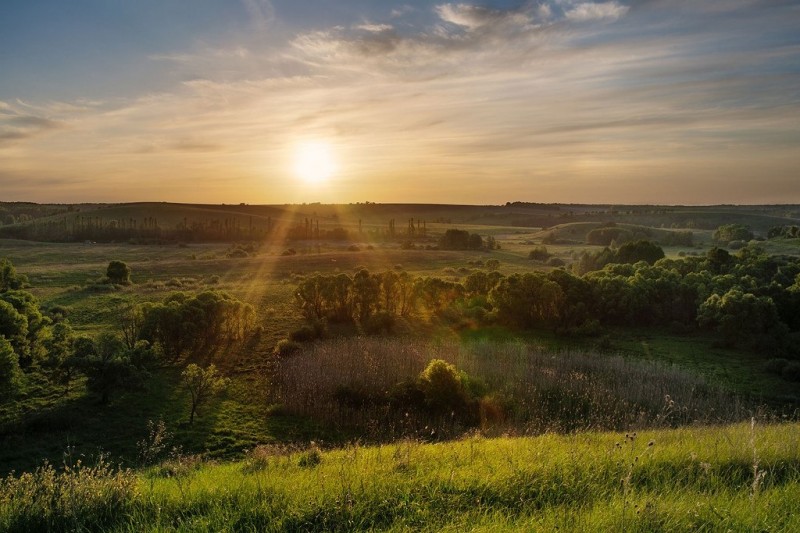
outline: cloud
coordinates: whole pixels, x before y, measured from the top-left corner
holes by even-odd
[[[207,43],[187,51],[150,56],[155,61],[168,61],[177,81],[170,89],[130,99],[108,99],[95,105],[80,102],[38,103],[0,102],[0,136],[6,168],[30,176],[64,168],[76,175],[105,176],[109,183],[126,184],[110,192],[118,196],[182,200],[240,201],[244,190],[255,201],[356,200],[433,200],[428,185],[434,182],[446,201],[500,200],[529,195],[548,201],[589,199],[596,183],[608,184],[608,201],[643,200],[647,180],[670,180],[670,175],[687,176],[678,189],[691,202],[694,181],[773,174],[786,182],[800,163],[800,103],[799,44],[794,32],[800,13],[782,4],[740,4],[740,11],[707,10],[706,4],[677,0],[596,3],[555,0],[504,10],[463,3],[444,3],[391,25],[362,19],[302,32],[279,44],[245,38]],[[294,187],[290,161],[293,142],[323,138],[336,147],[344,172],[339,178],[343,195],[308,199],[309,191]],[[70,135],[42,135],[68,125]],[[763,40],[756,27],[777,29]],[[236,191],[226,187],[227,179],[238,179]],[[36,143],[22,141],[40,135]]]
[[[390,31],[394,29],[393,25],[387,24],[381,24],[366,23],[355,26],[355,29],[361,30],[372,33],[380,33]]]
[[[565,12],[566,19],[579,22],[584,22],[598,20],[615,20],[625,15],[628,11],[630,7],[621,5],[615,1],[610,2],[598,3],[589,2],[576,4]]]
[[[470,30],[475,30],[490,25],[495,25],[509,22],[513,24],[527,24],[529,20],[528,16],[522,12],[516,11],[506,11],[496,10],[480,6],[465,4],[444,4],[435,7],[435,11],[442,21],[464,27]]]
[[[267,28],[275,22],[275,10],[270,0],[241,0],[250,17],[252,22],[257,29],[262,30]]]
[[[20,141],[37,137],[51,131],[62,129],[66,127],[65,123],[45,117],[29,114],[25,112],[24,108],[34,107],[18,101],[16,107],[4,102],[0,102],[0,134],[0,144],[16,141]]]

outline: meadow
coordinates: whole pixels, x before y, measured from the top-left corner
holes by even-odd
[[[411,439],[384,446],[350,445],[334,451],[273,446],[256,447],[242,461],[219,463],[200,462],[192,458],[166,459],[138,472],[72,464],[57,468],[47,466],[16,479],[6,479],[0,486],[0,527],[5,531],[353,531],[358,530],[421,531],[795,531],[800,525],[795,505],[800,494],[800,428],[797,424],[765,425],[757,421],[731,426],[623,433],[586,432],[525,438],[484,438],[476,434],[455,442],[425,445]]]
[[[19,220],[0,228],[0,235],[20,236],[31,230],[59,242],[64,231],[94,231],[100,238],[141,227],[130,220],[159,220],[159,232],[112,242],[84,239],[69,243],[0,238],[0,252],[27,281],[25,288],[53,323],[67,322],[76,336],[99,341],[108,333],[121,336],[128,310],[161,307],[170,299],[221,293],[252,308],[254,319],[243,337],[187,348],[170,360],[163,340],[152,343],[157,358],[135,388],[114,390],[107,403],[100,402],[87,372],[77,371],[65,389],[43,358],[25,369],[16,395],[0,403],[0,530],[46,529],[59,530],[417,530],[761,530],[790,531],[797,528],[790,504],[798,495],[798,383],[784,369],[793,363],[794,323],[775,333],[767,323],[759,336],[723,338],[724,330],[668,319],[570,322],[569,326],[538,319],[523,325],[503,320],[498,287],[432,304],[423,297],[410,314],[387,317],[383,307],[352,303],[353,320],[313,320],[296,293],[315,279],[373,280],[390,271],[411,280],[438,279],[442,287],[468,287],[475,279],[540,280],[579,268],[606,248],[590,241],[612,229],[621,241],[609,244],[615,252],[626,237],[662,242],[664,269],[703,264],[722,246],[739,266],[703,279],[710,293],[724,294],[740,285],[760,298],[775,297],[783,320],[791,315],[793,270],[800,248],[797,237],[766,238],[773,228],[797,225],[798,210],[789,206],[692,208],[644,206],[422,206],[355,204],[347,206],[204,206],[149,204],[38,207],[4,204]],[[228,386],[200,407],[196,420],[188,423],[192,396],[181,374],[189,364],[218,367]],[[597,273],[572,275],[599,284],[644,278],[656,271],[610,264]],[[445,249],[442,238],[454,229],[481,236],[484,245],[475,249]],[[753,239],[720,242],[719,226],[746,224]],[[130,283],[108,283],[107,268],[113,259],[130,268]],[[264,231],[265,240],[199,238],[225,231]],[[768,293],[754,282],[761,275],[783,280],[787,291]],[[443,361],[436,376],[429,370],[432,361]],[[367,321],[364,310],[387,323]]]

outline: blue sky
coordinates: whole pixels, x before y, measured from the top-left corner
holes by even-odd
[[[503,203],[509,201],[652,203],[800,203],[800,2],[756,0],[665,0],[615,1],[547,0],[527,2],[422,2],[235,0],[4,0],[0,20],[0,183],[3,200],[66,201],[121,201],[148,200],[270,203],[328,201]],[[303,146],[323,146],[333,172],[312,184],[296,173],[296,159],[317,157]]]

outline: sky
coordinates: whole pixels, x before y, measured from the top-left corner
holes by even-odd
[[[594,2],[579,0],[498,1],[481,3],[351,0],[3,0],[0,10],[0,201],[75,202],[159,201],[250,204],[384,202],[500,204],[508,201],[647,204],[800,203],[800,0],[617,0]]]

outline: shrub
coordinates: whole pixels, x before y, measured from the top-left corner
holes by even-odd
[[[297,343],[304,342],[309,342],[317,339],[319,336],[316,330],[312,326],[304,325],[299,328],[289,333],[289,340]]]
[[[541,246],[535,248],[529,252],[528,257],[529,260],[542,261],[546,261],[551,258],[551,254],[550,254],[545,246]]]
[[[487,269],[491,270],[495,270],[499,267],[500,263],[500,261],[496,259],[490,259],[486,261],[486,265]]]
[[[298,466],[302,468],[311,468],[315,467],[321,463],[322,458],[320,450],[317,446],[313,445],[309,450],[301,454],[298,462]]]
[[[114,260],[109,263],[107,268],[106,275],[111,283],[127,285],[131,283],[130,274],[131,276],[131,270],[125,262]]]
[[[289,356],[296,353],[301,350],[301,345],[297,342],[287,339],[283,339],[277,343],[275,349],[275,353],[279,356],[284,357]]]
[[[553,267],[557,267],[556,268],[565,266],[565,261],[560,258],[556,257],[552,257],[547,261],[546,265]]]
[[[435,413],[442,414],[453,412],[460,413],[464,411],[469,399],[460,375],[455,366],[440,359],[433,359],[419,377],[419,386],[425,397],[425,402],[428,409]]]

